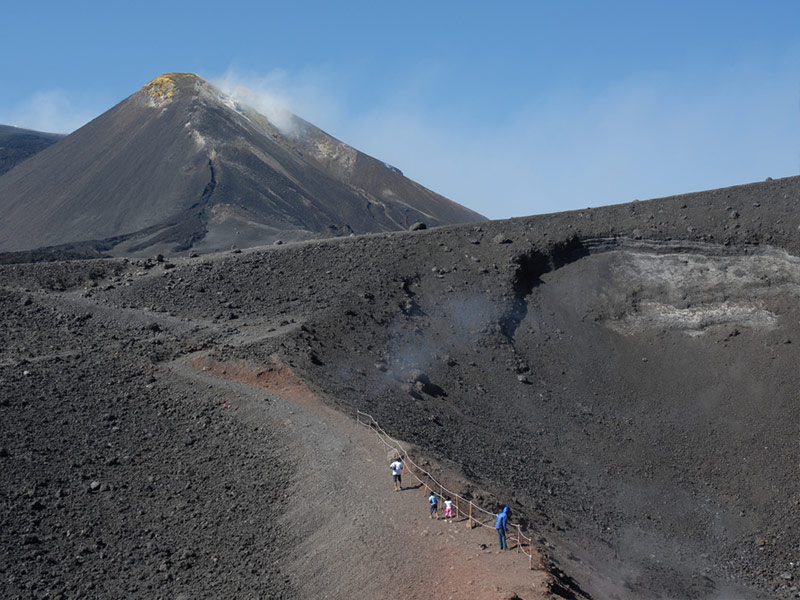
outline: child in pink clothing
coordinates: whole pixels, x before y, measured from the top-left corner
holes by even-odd
[[[450,497],[447,497],[444,502],[445,504],[445,512],[444,514],[445,520],[452,522],[453,516],[453,502]]]

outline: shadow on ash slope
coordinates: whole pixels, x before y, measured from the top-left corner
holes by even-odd
[[[523,405],[521,396],[511,414],[527,419],[526,431],[533,441],[527,490],[537,498],[529,501],[547,516],[558,562],[595,597],[733,598],[800,597],[794,582],[800,575],[798,453],[797,338],[800,333],[800,258],[769,248],[734,248],[696,243],[593,240],[580,243],[563,262],[544,269],[522,264],[517,278],[528,286],[512,330],[515,352],[532,366],[529,378],[536,388]],[[555,486],[563,473],[569,485]]]

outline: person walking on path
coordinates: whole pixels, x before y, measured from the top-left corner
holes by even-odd
[[[444,514],[445,520],[452,522],[453,516],[453,511],[452,506],[453,502],[449,496],[444,500],[445,506],[445,512]]]
[[[432,492],[429,498],[430,508],[430,518],[433,519],[434,515],[438,521],[438,500],[434,492]]]
[[[498,533],[500,550],[507,550],[506,540],[507,522],[508,515],[510,510],[508,506],[505,506],[502,511],[497,517],[495,527]]]
[[[401,458],[397,458],[390,464],[390,468],[392,471],[395,491],[402,491],[402,484],[401,477],[402,473],[403,465]]]

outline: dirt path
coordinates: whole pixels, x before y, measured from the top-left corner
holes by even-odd
[[[425,489],[406,481],[407,488],[398,493],[393,490],[385,446],[374,433],[343,414],[324,405],[281,369],[252,372],[240,365],[183,361],[172,364],[174,373],[218,389],[235,413],[255,426],[280,423],[280,429],[269,434],[284,436],[286,451],[299,461],[298,476],[286,493],[290,503],[283,518],[299,542],[287,551],[280,572],[288,573],[299,598],[454,598],[489,599],[512,598],[536,599],[547,598],[548,573],[529,569],[529,559],[515,550],[499,553],[495,531],[481,528],[470,530],[464,520],[452,523],[430,520]],[[283,393],[279,395],[265,392],[265,388]]]

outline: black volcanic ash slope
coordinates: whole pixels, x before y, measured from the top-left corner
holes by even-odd
[[[400,172],[344,144],[294,116],[289,132],[281,132],[263,116],[239,105],[200,78],[187,74],[164,75],[62,141],[0,178],[0,251],[15,251],[92,241],[93,248],[119,254],[143,254],[179,252],[192,248],[207,251],[271,243],[278,239],[291,240],[406,229],[417,220],[436,225],[484,220],[480,215],[448,200],[405,178]]]
[[[800,370],[800,177],[645,202],[515,220],[293,244],[161,263],[136,259],[1,266],[0,301],[7,342],[0,353],[0,498],[8,508],[0,515],[6,597],[74,596],[151,597],[157,592],[208,594],[211,583],[238,587],[226,597],[277,595],[285,587],[278,572],[261,577],[293,539],[280,520],[282,487],[294,472],[278,435],[264,438],[265,467],[243,466],[256,433],[229,420],[210,391],[181,385],[166,367],[172,359],[201,351],[221,359],[246,359],[260,371],[279,358],[339,409],[366,409],[390,432],[464,471],[464,490],[489,508],[505,503],[545,541],[548,556],[594,599],[797,597],[800,480],[797,476]],[[249,524],[242,517],[255,493],[270,493],[269,508]],[[227,521],[219,521],[216,500],[230,492]],[[281,543],[261,559],[257,538]],[[203,487],[184,488],[183,478],[202,477]],[[319,578],[338,565],[331,559],[320,564]],[[249,561],[234,560],[244,539]]]
[[[547,553],[594,598],[790,598],[797,571],[798,499],[797,403],[800,275],[798,217],[800,179],[794,178],[686,196],[543,217],[301,245],[199,262],[95,296],[114,305],[150,307],[182,318],[227,320],[248,333],[241,343],[217,346],[216,355],[266,365],[277,355],[342,408],[367,410],[394,433],[439,458],[450,460],[548,539]]]
[[[36,131],[8,126],[0,125],[0,175],[4,174],[18,164],[31,157],[55,143],[64,137],[64,135]]]

